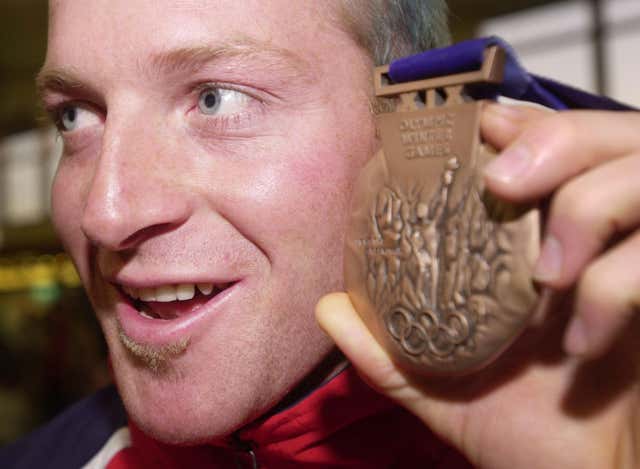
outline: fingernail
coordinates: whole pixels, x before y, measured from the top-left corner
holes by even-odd
[[[565,339],[565,349],[568,354],[573,355],[584,355],[588,350],[588,345],[589,345],[586,326],[583,320],[578,315],[571,320]]]
[[[556,280],[560,275],[562,270],[563,256],[562,245],[553,235],[547,235],[542,248],[541,253],[533,272],[534,279],[540,282],[548,282]]]
[[[523,145],[518,145],[504,151],[502,154],[485,166],[484,172],[487,177],[505,182],[512,182],[515,178],[523,175],[531,165],[532,159],[531,153],[527,147]]]

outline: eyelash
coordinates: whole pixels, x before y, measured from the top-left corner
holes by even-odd
[[[53,123],[57,130],[58,135],[61,136],[65,132],[62,127],[62,117],[64,110],[72,106],[77,106],[80,104],[75,101],[64,101],[54,105],[45,107],[45,113],[49,116],[49,120]]]
[[[205,82],[195,85],[192,89],[192,105],[189,109],[189,112],[197,110],[198,106],[199,97],[202,92],[211,89],[229,90],[244,94],[252,101],[261,108],[265,104],[265,100],[253,93],[245,87],[231,85],[226,83],[214,82]],[[238,114],[224,115],[210,115],[198,114],[200,118],[205,119],[207,130],[219,132],[223,132],[227,130],[231,127],[251,118],[250,112],[243,112]],[[53,123],[57,130],[58,137],[64,138],[65,134],[69,134],[73,132],[64,130],[63,123],[63,112],[70,107],[82,107],[83,103],[87,107],[92,108],[92,106],[88,106],[81,101],[69,99],[52,105],[45,106],[45,112],[49,115],[49,120]]]
[[[194,87],[193,95],[195,104],[189,109],[192,111],[198,108],[199,97],[202,92],[212,89],[227,90],[238,92],[248,97],[250,101],[249,106],[255,104],[259,106],[261,111],[265,100],[253,93],[245,87],[231,85],[227,83],[213,82],[205,82],[199,84]],[[250,111],[246,111],[238,114],[224,115],[212,115],[198,114],[200,118],[206,119],[206,126],[208,131],[224,132],[234,125],[238,125],[243,122],[251,120],[252,116]]]

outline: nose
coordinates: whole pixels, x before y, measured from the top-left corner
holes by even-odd
[[[81,223],[82,231],[92,244],[113,251],[131,249],[148,239],[179,226],[189,218],[190,212],[188,197],[177,181],[179,172],[174,158],[170,158],[170,150],[161,144],[168,139],[153,125],[133,125],[129,122],[121,122],[106,126],[100,153],[86,197]]]

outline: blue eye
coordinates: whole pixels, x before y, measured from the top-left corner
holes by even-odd
[[[74,104],[67,104],[60,108],[60,110],[56,111],[54,117],[59,131],[65,133],[69,133],[97,125],[101,124],[101,118],[99,112],[89,106],[78,105]]]
[[[75,106],[64,107],[61,114],[60,119],[61,130],[67,132],[75,130],[77,126],[78,114],[78,110]]]
[[[201,113],[205,115],[226,116],[242,113],[250,103],[251,97],[243,92],[228,88],[218,87],[212,85],[202,90],[199,95],[198,100],[198,108]]]
[[[208,88],[200,93],[198,106],[201,112],[205,114],[211,115],[217,113],[220,107],[221,103],[221,94],[219,89],[213,88]]]

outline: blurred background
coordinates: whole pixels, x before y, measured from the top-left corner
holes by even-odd
[[[40,111],[33,81],[45,55],[47,12],[46,0],[0,0],[0,445],[7,443],[49,419],[70,403],[108,383],[109,377],[104,343],[75,271],[54,234],[49,218],[49,189],[60,152],[60,142]],[[479,35],[498,34],[514,45],[526,67],[535,72],[593,91],[607,94],[640,107],[640,87],[636,84],[640,71],[640,0],[589,0],[567,1],[531,0],[450,0],[451,24],[455,41]]]

